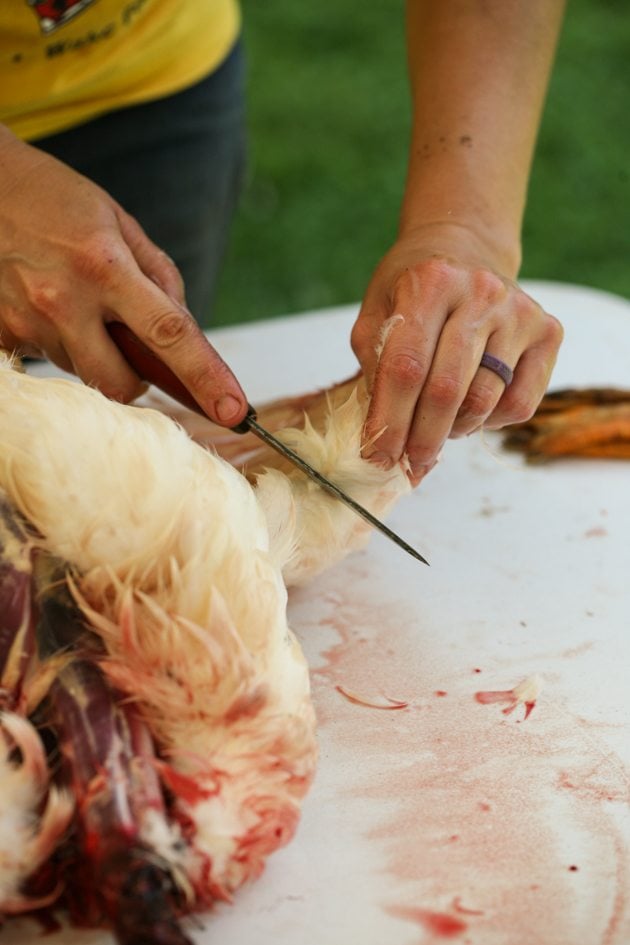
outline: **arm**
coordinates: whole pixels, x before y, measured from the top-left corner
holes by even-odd
[[[173,262],[150,241],[137,222],[103,190],[62,163],[14,137],[8,130],[0,126],[0,347],[22,354],[45,354],[61,368],[76,373],[84,382],[93,384],[112,398],[127,401],[138,395],[142,385],[107,334],[105,323],[111,320],[123,321],[174,371],[213,420],[231,426],[241,421],[247,409],[246,399],[235,377],[206,339],[186,307],[181,277]]]
[[[398,239],[372,276],[351,340],[373,391],[365,439],[388,427],[375,445],[371,457],[391,465],[407,450],[416,480],[432,466],[445,438],[469,433],[483,425],[498,427],[530,417],[545,390],[562,337],[560,326],[514,284],[520,263],[520,233],[532,156],[564,6],[562,0],[407,0],[407,26],[413,121],[408,176],[402,207]],[[505,361],[516,372],[510,388],[479,363],[484,350]]]

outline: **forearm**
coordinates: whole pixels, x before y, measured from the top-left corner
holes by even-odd
[[[438,4],[427,0],[407,0],[408,55],[413,105],[413,126],[407,184],[401,214],[401,235],[431,224],[438,241],[440,225],[444,225],[444,249],[451,245],[457,226],[473,231],[482,254],[506,275],[515,277],[520,263],[520,234],[532,157],[564,7],[564,0],[444,0]],[[436,242],[435,252],[443,251]]]

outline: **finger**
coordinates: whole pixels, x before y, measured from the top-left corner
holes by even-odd
[[[420,329],[438,319],[436,337],[450,309],[461,301],[465,289],[462,272],[452,267],[446,260],[436,257],[424,261],[421,266],[400,268],[392,291],[385,291],[381,286],[385,277],[385,285],[389,285],[389,277],[383,275],[383,264],[378,267],[365,297],[351,334],[351,346],[360,363],[369,391],[373,388],[385,346],[393,327],[402,320],[408,325],[417,322]],[[443,312],[443,319],[439,321],[439,312]]]
[[[72,374],[76,373],[72,359],[60,343],[48,346],[45,351],[42,349],[39,353],[40,357],[42,354],[64,372]],[[22,352],[27,355],[32,354],[28,351]]]
[[[122,321],[175,373],[208,416],[220,425],[233,426],[241,422],[247,411],[247,400],[239,383],[229,368],[205,337],[191,315],[185,308],[178,306],[153,283],[141,276],[127,285],[123,294],[120,290],[110,298],[110,310]]]
[[[420,298],[418,280],[409,277],[400,281],[393,302],[394,315],[383,323],[369,409],[364,432],[365,454],[367,458],[386,466],[398,461],[405,450],[420,395],[428,376],[442,330],[450,315],[451,308],[461,300],[462,288],[457,277],[447,288],[441,275],[442,269],[427,267]]]
[[[180,305],[185,305],[185,291],[182,277],[175,264],[166,253],[161,250],[151,241],[137,221],[116,204],[116,214],[123,238],[129,247],[140,270],[170,297],[175,302]]]
[[[69,370],[76,374],[83,382],[98,389],[108,398],[125,403],[131,402],[143,392],[146,386],[134,371],[113,342],[106,330],[99,312],[94,311],[90,317],[86,317],[86,313],[84,309],[78,316],[69,318],[60,328],[60,336],[58,345],[64,357],[70,362]],[[48,351],[50,358],[63,367],[62,362]]]
[[[549,351],[548,346],[534,346],[523,354],[516,367],[512,384],[508,387],[496,406],[483,424],[486,429],[499,429],[511,423],[525,422],[531,418],[547,389],[556,358],[556,352]]]
[[[491,415],[500,418],[502,410],[507,409],[502,425],[516,420],[509,420],[510,412],[519,417],[531,410],[530,402],[538,403],[547,384],[563,337],[562,327],[555,318],[547,313],[524,293],[520,292],[513,298],[515,320],[511,318],[507,324],[507,332],[503,327],[489,338],[484,355],[491,355],[516,374],[516,366],[520,364],[519,377],[525,376],[532,385],[530,390],[514,387],[514,377],[511,383],[507,383],[501,365],[494,366],[481,364],[458,413],[451,435],[458,436],[470,433],[486,424]],[[522,360],[525,353],[531,350],[535,351],[540,369],[530,376],[528,366],[529,358]],[[540,394],[540,383],[544,385]]]
[[[503,378],[482,363],[480,363],[457,413],[449,434],[451,438],[467,435],[482,426],[494,410],[506,391],[506,383]],[[488,354],[500,360],[511,370],[520,356],[523,346],[521,341],[510,341],[505,337],[505,333],[497,332],[488,339],[484,354]]]
[[[430,471],[436,466],[438,461],[437,460],[428,466],[422,466],[415,470],[409,469],[407,473],[411,486],[415,489]]]
[[[402,322],[396,330],[400,333],[394,342],[393,336],[386,342],[377,365],[372,391],[372,395],[364,432],[365,449],[364,456],[387,467],[398,461],[404,452],[420,392],[429,370],[437,335],[437,325],[432,326],[433,330],[423,334],[420,329]]]
[[[475,376],[483,353],[487,346],[489,337],[496,331],[501,315],[498,308],[482,309],[478,302],[462,306],[452,314],[442,330],[428,377],[421,392],[407,443],[407,455],[413,472],[434,463],[451,431],[458,413]],[[485,396],[494,398],[496,391],[492,386]]]
[[[59,336],[47,319],[40,317],[37,312],[25,313],[22,309],[8,306],[3,313],[3,323],[0,329],[0,347],[21,357],[46,358],[63,370],[69,373],[74,373],[72,361],[68,355]]]

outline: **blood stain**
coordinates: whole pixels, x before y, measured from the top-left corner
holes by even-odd
[[[463,920],[449,914],[415,907],[401,906],[390,906],[386,909],[392,916],[417,923],[433,934],[445,938],[453,938],[467,930],[468,926]]]
[[[600,526],[596,526],[587,530],[584,534],[584,538],[601,537],[605,537],[608,533],[606,529]]]
[[[627,877],[630,866],[627,850],[608,811],[612,801],[627,801],[627,778],[616,755],[582,732],[583,722],[568,727],[566,716],[542,712],[538,731],[491,723],[493,712],[468,712],[458,699],[444,699],[439,710],[421,714],[371,713],[369,726],[364,726],[358,713],[341,713],[331,694],[338,683],[370,685],[372,689],[436,692],[430,685],[449,681],[447,654],[432,651],[426,639],[409,636],[418,616],[390,601],[375,600],[353,585],[351,598],[346,597],[347,573],[341,588],[337,579],[322,597],[325,607],[323,646],[315,651],[318,665],[312,674],[321,735],[358,762],[353,768],[344,759],[344,789],[339,798],[352,812],[351,797],[358,796],[379,807],[367,828],[358,816],[352,828],[376,846],[375,852],[389,877],[404,887],[406,902],[435,903],[437,909],[410,909],[392,914],[422,926],[423,940],[467,943],[482,926],[493,942],[556,942],[583,941],[585,945],[619,945],[628,929]],[[568,863],[557,853],[564,826],[578,825],[588,842],[594,881],[579,899]],[[453,903],[455,890],[462,890],[462,900],[473,906],[482,901],[489,911],[477,918],[457,913]],[[387,761],[377,776],[361,767],[361,758],[382,752]],[[601,930],[588,940],[571,935],[581,921],[584,931]],[[559,823],[549,814],[549,801],[556,795],[561,815]],[[538,694],[517,687],[522,703]],[[486,672],[479,666],[468,666],[468,674]],[[395,656],[382,659],[395,640]],[[367,638],[369,646],[357,647],[357,637]],[[548,793],[531,790],[543,781]],[[473,864],[484,862],[484,870],[475,874]],[[462,920],[470,924],[467,932],[456,926]]]

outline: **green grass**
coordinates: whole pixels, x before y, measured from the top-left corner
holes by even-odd
[[[287,0],[244,0],[245,36],[249,59],[250,170],[248,182],[234,227],[220,286],[215,322],[231,323],[359,300],[375,264],[394,238],[405,170],[409,123],[401,0],[375,0],[368,4],[339,0],[332,4],[302,4]],[[630,20],[624,0],[574,0],[569,5],[534,164],[524,231],[523,277],[556,279],[596,286],[630,297]]]
[[[565,280],[596,286],[630,297],[630,19],[623,1],[576,0],[570,3],[549,94],[534,165],[524,231],[524,275]]]

